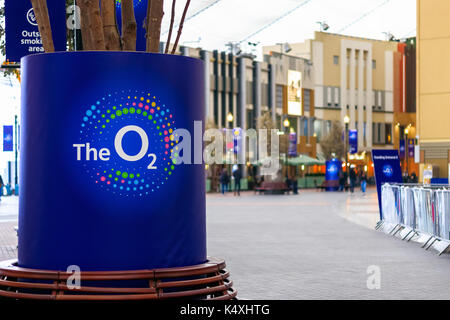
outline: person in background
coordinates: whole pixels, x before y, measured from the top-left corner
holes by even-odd
[[[356,173],[354,168],[352,168],[351,167],[349,176],[350,180],[350,189],[351,193],[354,193],[354,189],[356,181]]]
[[[367,183],[367,176],[366,172],[362,171],[360,172],[362,172],[360,178],[361,186],[361,190],[365,195]]]
[[[224,193],[228,191],[228,185],[230,181],[230,179],[228,173],[226,169],[223,169],[223,170],[220,177],[220,181],[222,194],[226,194]]]
[[[343,169],[339,170],[339,191],[344,191],[345,186],[345,182],[346,178],[343,170],[341,170]]]
[[[418,178],[416,174],[414,173],[416,172],[412,172],[411,177],[411,183],[413,183],[417,184],[418,182]]]
[[[240,196],[241,185],[240,180],[241,182],[242,175],[241,170],[239,166],[237,166],[233,172],[234,181],[235,185],[234,190],[234,195]]]

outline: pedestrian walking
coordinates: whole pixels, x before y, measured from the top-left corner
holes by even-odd
[[[240,167],[238,166],[233,172],[233,176],[235,183],[234,191],[234,195],[240,196],[241,185],[240,180],[241,182],[242,175]]]
[[[220,181],[222,194],[226,194],[224,193],[228,191],[228,185],[230,181],[230,179],[228,173],[226,169],[223,169],[223,170],[220,177]]]
[[[346,178],[344,173],[343,170],[340,170],[339,173],[339,191],[344,191]]]
[[[351,167],[349,176],[350,180],[350,189],[351,193],[354,193],[354,189],[356,181],[356,173],[353,167],[352,169]]]
[[[366,172],[363,171],[360,178],[361,180],[361,190],[365,195],[367,183],[367,176]]]

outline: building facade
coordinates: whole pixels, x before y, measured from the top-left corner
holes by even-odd
[[[450,21],[448,17],[450,10],[450,2],[446,0],[417,0],[417,132],[420,149],[420,166],[433,165],[433,177],[449,178],[450,148],[450,128],[448,122],[450,115],[450,62],[447,55],[450,49]]]
[[[314,38],[301,43],[289,43],[291,55],[302,57],[312,61],[314,73],[315,110],[314,133],[318,140],[330,130],[332,121],[340,121],[345,128],[344,118],[350,119],[347,126],[349,130],[357,130],[358,142],[358,154],[350,156],[350,160],[356,160],[358,165],[371,165],[371,158],[370,153],[373,148],[379,148],[393,149],[395,144],[394,136],[395,110],[403,111],[403,101],[407,101],[402,90],[406,90],[403,81],[406,69],[402,69],[404,53],[399,52],[399,42],[393,41],[382,41],[321,32],[316,32]],[[280,51],[282,47],[277,45],[264,47],[264,54]]]
[[[247,55],[234,55],[230,53],[215,51],[209,51],[185,47],[180,47],[181,54],[201,59],[205,62],[205,74],[206,82],[204,100],[205,98],[206,117],[205,121],[214,123],[216,128],[240,128],[245,130],[258,127],[258,118],[268,112],[280,134],[281,152],[286,154],[287,150],[283,150],[283,142],[289,133],[295,133],[297,137],[297,149],[298,153],[306,154],[312,157],[316,157],[316,140],[314,136],[314,73],[311,62],[304,58],[282,54],[264,56],[264,61],[258,61]]]

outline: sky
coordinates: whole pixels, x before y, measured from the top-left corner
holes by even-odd
[[[193,0],[189,9],[183,31],[181,43],[187,46],[200,47],[210,50],[214,49],[223,50],[227,42],[238,42],[245,40],[243,44],[248,42],[259,43],[257,50],[261,50],[261,46],[284,42],[301,42],[314,37],[314,31],[319,31],[320,27],[317,22],[325,20],[330,27],[327,32],[336,33],[382,40],[386,38],[385,32],[389,32],[397,38],[404,38],[416,35],[416,0]],[[162,40],[166,40],[172,2],[165,0],[165,13],[162,29]],[[298,6],[299,8],[254,36],[248,37]],[[177,0],[177,22],[182,14],[185,1]],[[210,7],[196,15],[195,14],[210,5]]]

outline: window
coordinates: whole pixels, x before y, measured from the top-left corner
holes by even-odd
[[[385,124],[385,144],[392,144],[392,124]]]
[[[338,107],[339,105],[339,88],[335,88],[334,93],[334,98],[335,106]]]
[[[376,60],[372,60],[372,69],[376,69]]]
[[[339,63],[339,56],[335,55],[333,57],[333,61],[334,65],[338,65]]]
[[[322,130],[323,120],[318,120],[317,118],[314,122],[314,133],[316,137],[318,143],[320,141],[322,137]]]

